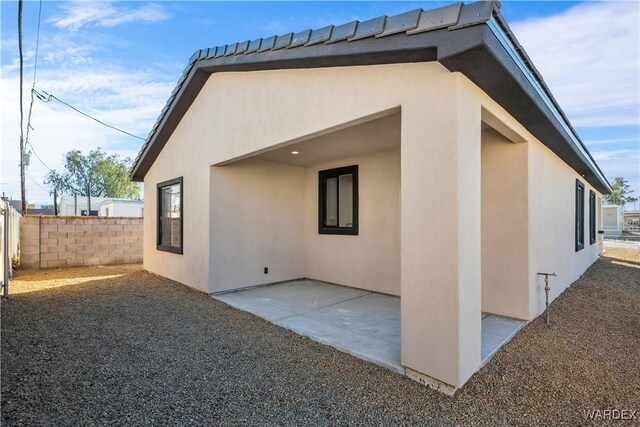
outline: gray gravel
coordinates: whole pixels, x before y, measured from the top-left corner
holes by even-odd
[[[444,396],[387,370],[339,352],[228,306],[172,281],[130,267],[125,275],[15,295],[2,303],[1,396],[2,425],[155,425],[492,425],[584,425],[583,409],[640,409],[640,258],[637,250],[614,249],[609,252],[554,303],[550,328],[537,318],[495,356],[455,397]],[[11,284],[18,291],[21,284],[44,279],[25,273]],[[79,275],[82,270],[62,270],[52,275]]]

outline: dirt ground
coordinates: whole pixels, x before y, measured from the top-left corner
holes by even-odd
[[[589,410],[637,410],[635,418],[619,425],[640,425],[640,252],[636,249],[611,249],[553,303],[550,326],[540,318],[531,322],[453,397],[444,396],[397,374],[312,341],[169,280],[143,271],[139,265],[24,272],[11,281],[10,298],[1,303],[1,412],[3,425],[296,425],[599,425],[615,423],[611,420],[591,422],[583,414]]]

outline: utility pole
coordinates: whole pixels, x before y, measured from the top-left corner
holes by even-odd
[[[53,192],[54,204],[54,216],[57,216],[58,214],[57,196],[57,190],[55,187]]]
[[[23,60],[22,37],[22,20],[23,0],[18,0],[18,33],[19,55],[19,87],[20,95],[19,99],[20,111],[20,169],[21,191],[21,212],[24,216],[27,212],[26,194],[25,183],[25,166],[24,162],[25,158],[24,147],[23,124]]]
[[[90,186],[90,182],[91,181],[87,180],[87,216],[90,216],[91,214],[91,205]]]

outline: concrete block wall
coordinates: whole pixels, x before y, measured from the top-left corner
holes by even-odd
[[[21,246],[20,269],[38,269],[132,263],[142,263],[143,231],[143,218],[107,217],[84,217],[26,216],[21,218],[20,227],[20,240]]]

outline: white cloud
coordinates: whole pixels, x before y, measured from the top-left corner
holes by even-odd
[[[513,23],[512,27],[515,34],[531,57],[560,104],[575,126],[604,126],[637,125],[639,121],[640,107],[640,35],[638,31],[638,23],[640,19],[640,5],[636,2],[590,3],[576,5],[560,14]]]
[[[630,160],[636,159],[640,159],[640,152],[636,149],[616,149],[612,150],[606,151],[601,151],[592,153],[593,158],[598,162],[631,159]]]
[[[52,18],[53,25],[40,40],[40,50],[36,88],[44,90],[109,124],[145,138],[167,99],[184,64],[156,63],[142,68],[137,64],[124,64],[111,54],[113,47],[128,43],[112,32],[95,31],[94,27],[110,27],[127,22],[165,19],[167,15],[160,6],[149,4],[135,8],[107,2],[74,2],[60,5],[65,15]],[[109,153],[134,158],[143,142],[103,126],[83,116],[54,100],[48,103],[35,99],[30,140],[37,153],[49,167],[60,170],[63,166],[63,155],[71,149],[78,149],[84,152],[100,147]],[[19,157],[19,127],[17,58],[11,58],[11,62],[2,66],[0,86],[0,128],[2,160],[0,166],[2,190],[16,198],[20,196]],[[48,191],[42,188],[48,169],[32,154],[27,177],[27,197],[30,202],[50,202]],[[25,81],[23,94],[25,117],[25,128],[29,104],[35,41],[27,39],[25,43]],[[3,39],[3,47],[12,43]]]
[[[51,18],[46,21],[62,29],[77,30],[85,26],[95,25],[101,27],[112,27],[127,23],[136,22],[155,22],[165,20],[169,18],[169,14],[162,6],[152,3],[141,6],[137,8],[133,8],[119,5],[116,7],[113,2],[71,1],[60,6],[62,13]]]
[[[105,122],[145,138],[173,87],[173,79],[167,79],[166,74],[158,70],[128,70],[115,66],[103,66],[98,67],[86,66],[62,70],[44,69],[40,71],[37,86]],[[37,99],[34,103],[30,141],[38,154],[48,166],[54,169],[63,169],[63,154],[72,149],[79,149],[85,153],[100,146],[109,153],[134,158],[142,142],[105,127],[77,113],[54,100],[45,104]],[[1,121],[2,178],[2,189],[15,197],[19,197],[19,120],[18,111],[15,107],[18,103],[18,79],[15,73],[7,74],[3,68],[0,90],[4,95],[0,101]],[[49,193],[27,178],[28,198],[30,202],[45,202],[50,200]],[[32,154],[28,171],[40,186],[49,170]],[[24,93],[25,111],[25,121],[30,98],[29,87],[25,87]],[[175,71],[168,75],[176,76]]]
[[[604,144],[608,145],[615,144],[634,144],[638,145],[639,141],[637,137],[626,137],[622,138],[609,138],[605,139],[587,140],[583,140],[588,147],[601,145]]]

